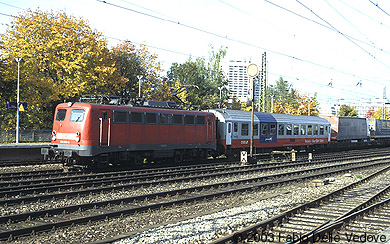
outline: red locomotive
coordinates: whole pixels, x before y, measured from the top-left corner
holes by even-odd
[[[216,133],[215,129],[216,123],[214,113],[184,110],[179,109],[172,103],[148,101],[141,106],[131,106],[85,103],[63,103],[58,105],[56,109],[51,139],[53,146],[49,149],[42,149],[42,154],[48,159],[59,159],[69,166],[79,165],[96,167],[112,164],[138,164],[147,161],[157,161],[165,159],[170,159],[178,162],[187,158],[195,158],[204,159],[212,151],[216,151]]]

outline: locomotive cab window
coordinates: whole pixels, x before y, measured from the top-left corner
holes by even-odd
[[[174,114],[173,117],[173,124],[176,125],[182,125],[183,123],[183,115],[178,114]]]
[[[194,125],[195,123],[195,116],[191,115],[185,115],[185,119],[184,122],[185,120],[185,125]]]
[[[131,112],[130,115],[130,122],[133,123],[142,123],[143,113],[139,112]]]
[[[65,119],[67,110],[65,109],[58,109],[57,112],[56,117],[56,121],[64,121]]]
[[[148,124],[156,124],[157,122],[157,114],[155,113],[146,113],[145,116],[145,123]]]
[[[85,111],[81,109],[74,109],[71,111],[70,120],[70,121],[79,122],[83,121],[84,117],[84,115]]]
[[[170,118],[169,114],[160,114],[159,116],[160,124],[169,124],[169,116]]]
[[[101,113],[101,117],[100,117],[102,121],[102,122],[106,122],[107,120],[107,111],[102,111]]]
[[[127,123],[127,112],[125,111],[114,111],[113,116],[113,122],[116,123]]]
[[[196,119],[196,125],[205,125],[205,116],[197,116]]]
[[[233,132],[238,132],[238,122],[234,122],[233,128]]]

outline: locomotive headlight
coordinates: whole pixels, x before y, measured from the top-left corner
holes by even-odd
[[[76,133],[76,142],[80,142],[80,133],[78,130]]]
[[[55,141],[56,139],[56,132],[54,129],[52,132],[52,136],[51,137],[52,141]]]

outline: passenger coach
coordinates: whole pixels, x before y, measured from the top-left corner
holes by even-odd
[[[330,123],[325,119],[313,116],[292,115],[254,112],[254,141],[253,145],[257,152],[261,152],[273,150],[280,148],[295,148],[299,149],[310,146],[320,144],[326,144],[330,143]],[[208,111],[214,113],[217,119],[217,131],[218,149],[219,153],[232,154],[238,154],[240,150],[245,150],[250,147],[251,125],[251,111],[217,109]]]

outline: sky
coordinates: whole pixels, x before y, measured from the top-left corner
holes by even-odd
[[[349,103],[383,97],[384,91],[389,91],[385,96],[390,97],[390,1],[383,0],[221,0],[40,0],[0,0],[0,33],[4,33],[12,19],[9,15],[16,15],[28,8],[45,10],[62,11],[70,15],[88,20],[91,27],[101,32],[109,40],[109,45],[114,46],[122,40],[129,40],[136,44],[146,44],[150,51],[158,55],[158,60],[163,63],[163,68],[167,71],[173,62],[183,63],[190,58],[204,57],[208,59],[211,48],[227,47],[226,60],[249,60],[261,66],[262,54],[266,51],[267,59],[267,81],[270,86],[281,77],[291,83],[293,87],[303,94],[313,95],[315,92],[320,102],[332,102]]]

